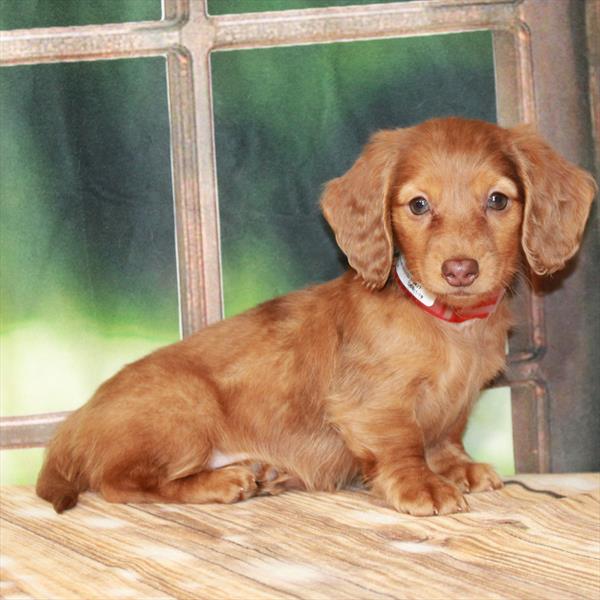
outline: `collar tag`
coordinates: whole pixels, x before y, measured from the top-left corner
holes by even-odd
[[[436,296],[424,289],[422,285],[414,280],[407,269],[404,257],[401,254],[396,264],[396,272],[405,289],[415,298],[421,303],[428,307],[433,306],[436,300]]]

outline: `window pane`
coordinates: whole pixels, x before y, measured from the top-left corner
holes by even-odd
[[[179,324],[165,63],[163,58],[13,67],[0,70],[0,195],[1,199],[0,242],[1,281],[0,318],[1,414],[9,415],[71,409],[85,403],[97,385],[123,365],[158,346],[178,338]]]
[[[24,28],[70,26],[152,20],[160,20],[162,15],[162,4],[160,0],[8,0],[0,0],[0,26],[2,30]]]
[[[208,10],[210,15],[252,12],[277,11],[310,8],[335,7],[356,5],[375,4],[403,1],[411,1],[409,0],[208,0]]]
[[[504,387],[485,391],[481,396],[470,418],[464,440],[465,448],[476,461],[492,463],[500,475],[511,475],[515,473],[515,463],[513,449],[511,395],[510,388]]]
[[[27,448],[29,449],[5,450],[0,451],[0,485],[31,485],[35,483],[43,461],[44,448]]]
[[[371,133],[378,129],[404,126],[438,115],[451,114],[495,120],[494,72],[491,35],[488,31],[438,36],[212,53],[212,66],[224,282],[225,311],[229,316],[268,298],[311,283],[332,278],[341,272],[343,265],[333,239],[319,213],[318,200],[322,186],[328,180],[342,174],[353,162]]]

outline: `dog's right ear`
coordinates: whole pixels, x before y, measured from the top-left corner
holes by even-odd
[[[344,175],[329,182],[320,201],[323,213],[334,233],[337,243],[346,256],[351,267],[355,269],[368,287],[378,289],[384,286],[391,272],[393,256],[393,240],[389,210],[389,189],[392,182],[394,169],[399,159],[399,153],[403,143],[405,130],[379,131],[374,135],[350,170]]]

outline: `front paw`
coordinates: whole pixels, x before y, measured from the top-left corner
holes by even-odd
[[[430,472],[425,472],[417,475],[412,473],[405,476],[400,475],[392,482],[383,483],[378,486],[387,500],[396,510],[416,516],[444,515],[459,512],[467,512],[469,508],[467,502],[458,488],[453,484]]]
[[[451,481],[464,493],[474,492],[489,491],[503,487],[502,481],[495,471],[490,465],[482,463],[458,463],[447,468],[439,474]]]

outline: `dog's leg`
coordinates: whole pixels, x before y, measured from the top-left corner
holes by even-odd
[[[306,489],[299,478],[267,464],[248,461],[248,462],[231,464],[215,470],[205,470],[164,482],[157,480],[154,474],[146,474],[138,473],[134,481],[130,474],[104,481],[100,489],[101,494],[107,501],[122,503],[153,502],[178,503],[232,503],[250,498],[255,495],[278,495],[284,491]]]
[[[212,464],[211,458],[215,451],[215,422],[207,417],[208,411],[188,410],[184,404],[173,401],[169,404],[171,424],[168,428],[158,419],[147,420],[143,432],[140,424],[136,428],[137,416],[133,417],[128,429],[137,433],[107,456],[101,476],[93,487],[101,492],[104,498],[111,502],[230,503],[249,498],[257,493],[256,478],[251,466],[239,463],[219,465]],[[176,423],[174,415],[178,408]]]
[[[397,510],[418,516],[445,514],[469,510],[468,504],[457,486],[433,472],[427,465],[422,442],[414,437],[411,444],[411,436],[398,431],[398,438],[404,437],[404,443],[391,444],[384,450],[380,450],[376,456],[376,474],[372,481],[373,491],[384,498]]]
[[[257,483],[251,466],[238,464],[228,466],[215,470],[206,470],[168,481],[161,481],[152,476],[144,481],[143,474],[139,474],[134,482],[129,476],[119,478],[107,479],[101,485],[100,492],[107,501],[124,503],[151,502],[176,503],[232,503],[249,498],[257,493]]]
[[[501,488],[504,484],[493,468],[487,464],[474,462],[466,452],[461,441],[462,433],[460,435],[455,434],[431,448],[428,448],[426,453],[428,466],[436,473],[452,482],[464,493],[486,491]]]
[[[250,464],[257,482],[259,495],[278,495],[283,492],[291,490],[304,490],[307,488],[300,478],[270,464],[256,462],[252,463],[245,463]]]
[[[423,516],[468,511],[468,505],[459,489],[451,482],[439,476],[430,469],[426,461],[423,433],[411,407],[398,407],[393,404],[394,398],[388,401],[386,397],[378,399],[377,407],[372,406],[358,418],[349,411],[339,416],[338,425],[350,448],[368,470],[365,474],[374,493],[384,499],[397,510],[417,516]]]

